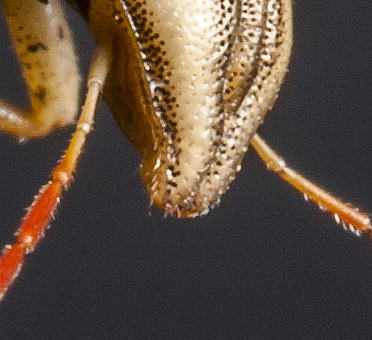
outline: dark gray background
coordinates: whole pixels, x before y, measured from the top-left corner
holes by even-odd
[[[319,339],[366,339],[372,337],[372,247],[369,237],[358,238],[338,227],[330,217],[302,198],[298,193],[267,171],[253,151],[244,160],[242,171],[218,208],[205,217],[187,221],[161,217],[161,213],[149,208],[149,202],[138,172],[140,158],[122,135],[105,106],[101,102],[94,132],[89,138],[73,184],[64,198],[55,221],[35,252],[28,257],[21,275],[0,306],[0,337],[16,339]],[[295,38],[290,71],[274,108],[260,132],[293,166],[341,196],[372,212],[372,109],[372,4],[370,0],[298,1],[294,4]],[[44,140],[21,145],[7,136],[0,134],[0,244],[9,242],[23,213],[61,155],[72,132],[72,128],[54,133]],[[8,41],[4,35],[5,25],[0,23],[0,95],[13,103],[25,103],[16,64]],[[85,75],[94,44],[82,22],[70,13],[82,69]]]

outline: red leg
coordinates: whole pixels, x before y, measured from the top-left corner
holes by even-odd
[[[61,161],[52,173],[52,180],[42,187],[39,194],[29,209],[21,225],[16,234],[17,238],[14,244],[5,246],[3,253],[0,259],[0,300],[3,298],[7,290],[17,276],[23,264],[25,255],[33,250],[40,239],[43,235],[60,201],[62,191],[67,188],[72,179],[73,174],[79,157],[82,151],[86,138],[92,127],[94,120],[94,114],[98,98],[104,82],[109,66],[109,56],[105,49],[98,49],[92,62],[88,84],[88,92],[86,100],[74,134],[71,140],[67,150]]]

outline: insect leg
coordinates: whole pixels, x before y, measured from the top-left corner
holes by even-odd
[[[270,148],[264,140],[256,133],[251,142],[251,144],[255,149],[259,155],[266,164],[268,169],[276,173],[282,178],[313,201],[318,204],[318,206],[332,214],[337,222],[346,226],[357,234],[364,232],[372,233],[371,221],[368,215],[357,208],[349,204],[342,201],[323,189],[313,183],[291,168],[287,166],[285,160],[278,155],[274,150]]]
[[[76,58],[69,28],[65,18],[63,9],[59,0],[40,1],[36,0],[1,0],[4,10],[13,42],[13,46],[17,54],[28,89],[31,105],[31,110],[21,110],[5,102],[0,99],[0,129],[19,138],[31,138],[45,135],[52,131],[55,127],[73,123],[78,112],[80,78]]]
[[[29,209],[21,225],[16,233],[17,238],[14,244],[5,246],[2,256],[0,258],[0,301],[3,296],[18,274],[24,261],[24,256],[33,250],[37,243],[43,235],[58,205],[62,191],[67,188],[72,179],[73,174],[79,157],[82,151],[87,135],[93,126],[94,116],[98,98],[103,86],[109,67],[109,55],[105,49],[99,48],[96,53],[92,62],[88,83],[88,91],[85,103],[74,133],[67,150],[61,161],[51,174],[52,179],[41,189],[39,194]]]

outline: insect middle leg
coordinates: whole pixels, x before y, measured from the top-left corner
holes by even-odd
[[[31,108],[27,110],[19,109],[0,99],[0,130],[20,138],[40,137],[49,133],[56,127],[73,123],[78,112],[80,79],[76,58],[69,28],[67,24],[62,6],[59,0],[40,1],[36,0],[1,0],[7,20],[15,51],[16,51],[29,92],[30,104]]]
[[[2,0],[14,43],[30,93],[31,109],[28,113],[18,109],[0,100],[0,129],[17,137],[26,138],[42,136],[50,132],[54,127],[65,125],[74,121],[78,108],[79,86],[80,81],[74,52],[69,30],[66,23],[61,5],[58,0],[39,1],[35,0]],[[59,203],[62,191],[68,188],[87,137],[93,126],[95,109],[109,69],[110,59],[108,49],[98,48],[92,61],[88,82],[88,91],[83,109],[76,126],[76,130],[63,157],[52,173],[50,181],[42,187],[38,195],[28,210],[16,234],[16,240],[10,245],[5,246],[0,257],[0,300],[17,276],[23,264],[25,255],[33,250],[44,233]]]
[[[16,241],[11,245],[5,246],[0,257],[0,300],[3,298],[8,288],[13,282],[17,276],[23,264],[25,255],[33,250],[44,233],[60,201],[60,197],[63,190],[68,188],[87,137],[92,128],[94,120],[94,115],[100,93],[102,90],[110,65],[110,59],[108,51],[103,48],[98,48],[92,61],[88,82],[88,91],[85,103],[81,114],[76,126],[76,130],[63,157],[57,166],[52,172],[51,179],[46,185],[42,187],[38,195],[28,210],[26,215],[16,233]]]

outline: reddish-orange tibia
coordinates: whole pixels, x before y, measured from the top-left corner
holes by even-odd
[[[88,91],[85,103],[74,133],[67,150],[61,161],[52,173],[52,179],[41,189],[39,194],[30,207],[21,225],[16,234],[17,238],[13,245],[6,245],[0,260],[0,300],[3,298],[7,290],[11,285],[17,276],[23,264],[25,255],[33,250],[40,239],[43,235],[51,220],[58,205],[63,190],[67,188],[70,183],[87,136],[93,126],[95,109],[99,95],[109,68],[109,56],[105,49],[99,47],[92,61],[88,84]]]
[[[5,247],[4,252],[0,260],[0,300],[3,296],[7,289],[12,283],[17,276],[23,264],[25,254],[34,249],[38,241],[42,237],[59,202],[59,200],[63,187],[60,182],[50,182],[43,188],[41,193],[31,207],[19,229],[16,233],[17,237],[15,245]]]
[[[0,261],[0,299],[2,299],[6,291],[11,284],[17,276],[22,266],[25,253],[25,249],[21,246],[17,244],[12,247],[6,247]]]

